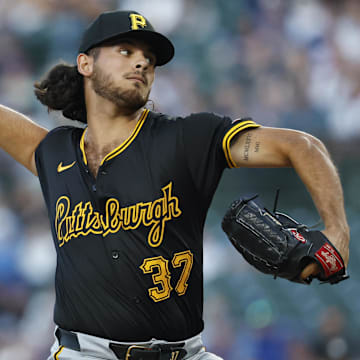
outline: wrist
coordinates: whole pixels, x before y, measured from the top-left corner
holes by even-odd
[[[345,240],[349,241],[350,237],[350,229],[347,223],[346,224],[342,223],[343,224],[338,224],[336,225],[332,224],[328,226],[326,226],[324,230],[322,232],[327,236],[344,239],[342,240],[347,241]]]

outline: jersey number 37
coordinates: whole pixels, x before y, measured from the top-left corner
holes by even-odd
[[[169,261],[162,256],[156,256],[158,257],[146,258],[140,267],[144,274],[152,274],[153,283],[158,286],[149,288],[148,291],[150,298],[156,302],[162,301],[169,298],[173,289],[171,285],[171,274],[169,270]],[[172,268],[184,267],[175,288],[176,293],[180,296],[185,294],[188,286],[187,282],[189,278],[193,264],[193,255],[190,250],[186,250],[186,251],[175,253],[171,261]]]

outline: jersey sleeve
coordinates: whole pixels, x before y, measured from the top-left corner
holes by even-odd
[[[245,130],[256,128],[260,127],[260,125],[256,123],[251,118],[242,118],[232,121],[231,126],[226,132],[223,138],[222,143],[222,148],[226,161],[227,167],[232,168],[238,167],[235,162],[232,158],[230,150],[230,146],[231,142],[235,137],[236,135]]]
[[[211,113],[200,113],[193,114],[183,119],[183,140],[188,166],[197,187],[200,191],[210,191],[215,189],[218,182],[223,171],[226,167],[230,168],[237,167],[231,156],[230,147],[231,141],[236,135],[245,130],[260,127],[250,118],[238,119],[233,121],[231,118],[221,116]]]

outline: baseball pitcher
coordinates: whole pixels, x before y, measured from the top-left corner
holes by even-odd
[[[224,169],[243,167],[293,167],[309,191],[325,225],[324,236],[330,241],[345,269],[348,261],[349,231],[344,211],[342,189],[337,172],[324,145],[311,135],[299,131],[262,127],[250,118],[233,119],[205,112],[182,117],[173,117],[145,109],[157,68],[169,62],[174,54],[174,46],[168,38],[155,31],[146,17],[134,11],[115,11],[101,14],[86,30],[79,48],[76,65],[57,64],[35,87],[36,98],[49,109],[61,111],[66,118],[82,122],[85,126],[62,126],[48,131],[21,114],[5,107],[0,107],[0,146],[17,161],[38,176],[47,208],[57,257],[55,280],[56,300],[54,309],[55,339],[49,359],[62,360],[122,359],[127,360],[213,360],[221,358],[206,351],[201,339],[203,325],[203,228],[208,209]],[[297,268],[296,279],[300,282],[321,273],[324,278],[333,274],[324,274],[318,262],[308,261]],[[227,219],[240,219],[237,211]],[[231,238],[236,239],[238,234],[231,233]]]

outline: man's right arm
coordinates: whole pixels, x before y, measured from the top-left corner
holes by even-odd
[[[46,129],[36,124],[24,115],[0,104],[0,147],[4,150],[17,161],[37,176],[37,171],[35,161],[35,151],[41,141],[44,139],[48,132]]]

